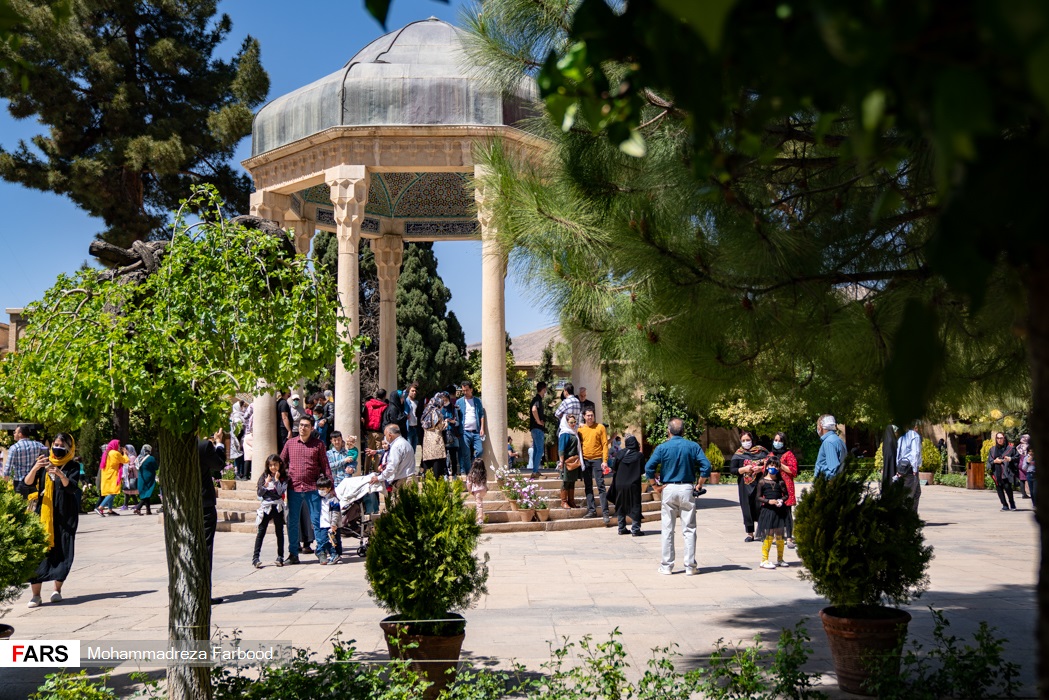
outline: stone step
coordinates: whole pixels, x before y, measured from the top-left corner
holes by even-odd
[[[491,524],[513,522],[517,521],[519,511],[503,510],[490,510],[486,503],[485,512],[486,521]],[[570,509],[553,508],[549,510],[551,521],[561,520],[582,519],[587,511],[585,507]],[[660,503],[654,502],[642,503],[642,513],[655,513],[660,511]],[[610,511],[614,517],[615,508],[610,504]],[[596,520],[601,521],[600,516]]]

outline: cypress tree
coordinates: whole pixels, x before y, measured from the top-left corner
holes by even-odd
[[[248,36],[232,60],[218,60],[212,55],[233,28],[229,15],[216,16],[217,0],[195,0],[184,2],[72,0],[69,20],[56,24],[51,2],[40,0],[4,0],[21,18],[11,41],[0,42],[0,66],[25,65],[31,72],[24,81],[18,70],[0,70],[0,96],[9,100],[8,111],[17,119],[36,118],[48,131],[26,142],[0,147],[0,178],[31,188],[66,195],[87,213],[102,220],[104,227],[98,238],[126,248],[134,241],[168,237],[165,222],[194,183],[213,183],[231,211],[246,211],[251,180],[230,166],[236,143],[251,130],[252,108],[261,103],[269,89],[269,78],[261,66],[259,42]]]

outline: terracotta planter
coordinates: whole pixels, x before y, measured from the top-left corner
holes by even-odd
[[[519,511],[519,505],[517,501],[515,500],[509,500],[510,509],[513,511]]]
[[[540,522],[547,522],[550,517],[550,512],[548,508],[542,509],[536,509],[536,514]]]
[[[820,611],[832,656],[839,687],[846,692],[863,695],[871,695],[863,689],[863,684],[873,672],[870,666],[872,657],[895,653],[895,667],[898,671],[902,646],[906,638],[907,626],[911,619],[911,614],[895,608],[871,607],[862,609],[861,613],[867,613],[868,617],[842,617],[839,609],[832,606]]]
[[[236,479],[221,479],[220,481],[222,489],[227,490],[236,490]]]
[[[930,486],[935,484],[934,473],[932,472],[919,472],[919,480],[925,482],[925,484]]]
[[[13,636],[15,630],[12,626],[4,624],[0,624],[0,639],[7,639]]]
[[[379,623],[384,632],[390,657],[411,660],[411,668],[433,684],[425,692],[422,697],[428,700],[432,700],[455,679],[459,657],[465,636],[465,621],[462,616],[454,613],[446,613],[444,618],[463,620],[459,623],[450,623],[456,633],[452,635],[440,635],[426,634],[426,627],[439,623],[416,623],[410,626],[398,623],[398,615],[387,617]]]
[[[715,471],[710,474],[709,480],[709,484],[720,484],[720,472]]]
[[[525,509],[523,508],[518,511],[520,515],[520,521],[526,523],[531,522],[535,514],[535,509],[529,508]]]

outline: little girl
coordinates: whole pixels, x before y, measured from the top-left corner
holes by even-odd
[[[769,562],[769,556],[774,536],[776,544],[778,559],[778,566],[785,567],[789,565],[783,559],[785,545],[784,532],[788,522],[789,508],[785,504],[789,496],[786,486],[780,477],[779,470],[780,463],[777,457],[769,456],[766,463],[765,475],[758,485],[758,495],[761,508],[758,521],[760,531],[764,533],[761,568],[768,569],[775,569],[777,565]]]
[[[284,562],[284,541],[285,513],[284,497],[288,489],[288,477],[286,469],[278,454],[271,454],[266,461],[266,472],[260,476],[257,485],[257,493],[261,503],[256,515],[257,532],[252,561],[254,568],[261,568],[260,555],[262,544],[270,522],[273,521],[277,542],[277,553],[276,566],[281,567]]]
[[[475,502],[476,521],[478,525],[483,525],[483,503],[488,490],[486,469],[482,458],[477,458],[472,463],[470,471],[467,477],[467,490],[474,496]]]

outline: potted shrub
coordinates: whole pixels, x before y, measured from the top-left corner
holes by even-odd
[[[725,464],[724,455],[720,449],[716,444],[711,442],[705,451],[705,453],[711,465],[711,474],[709,480],[709,484],[719,484],[720,480],[721,472]]]
[[[536,516],[540,522],[548,522],[550,515],[548,499],[544,496],[540,496],[538,500],[535,503]]]
[[[519,470],[508,468],[510,467],[503,467],[496,470],[496,477],[501,491],[508,502],[512,511],[519,511],[522,491],[525,485],[525,479]]]
[[[460,613],[472,606],[486,591],[488,555],[481,559],[475,554],[482,527],[475,522],[475,514],[464,507],[465,496],[460,482],[439,479],[428,473],[421,484],[409,483],[398,492],[386,514],[377,519],[367,552],[365,569],[371,595],[381,607],[392,614],[381,622],[391,657],[411,660],[414,668],[435,684],[428,689],[426,697],[434,698],[453,679],[465,634],[465,620]]]
[[[927,439],[923,439],[921,445],[922,462],[921,471],[919,471],[919,479],[923,481],[926,485],[933,485],[935,482],[935,474],[940,471],[942,464],[942,456],[939,450],[931,440]]]
[[[20,496],[6,480],[0,478],[0,553],[0,606],[10,603],[21,594],[40,562],[48,553],[47,536],[37,515],[27,512],[27,501]],[[5,624],[0,624],[0,640],[12,636],[14,628]],[[7,609],[0,609],[1,616]]]
[[[927,568],[933,549],[923,543],[923,522],[910,506],[910,497],[901,484],[880,493],[866,483],[866,476],[850,462],[836,478],[817,477],[796,508],[794,529],[798,555],[804,566],[801,576],[812,582],[815,592],[829,599],[830,605],[821,612],[840,688],[848,692],[863,694],[874,658],[895,653],[897,668],[910,614],[895,607],[919,596],[928,586]]]
[[[236,474],[235,469],[231,466],[227,465],[227,467],[222,471],[220,481],[222,489],[229,490],[236,490]]]

